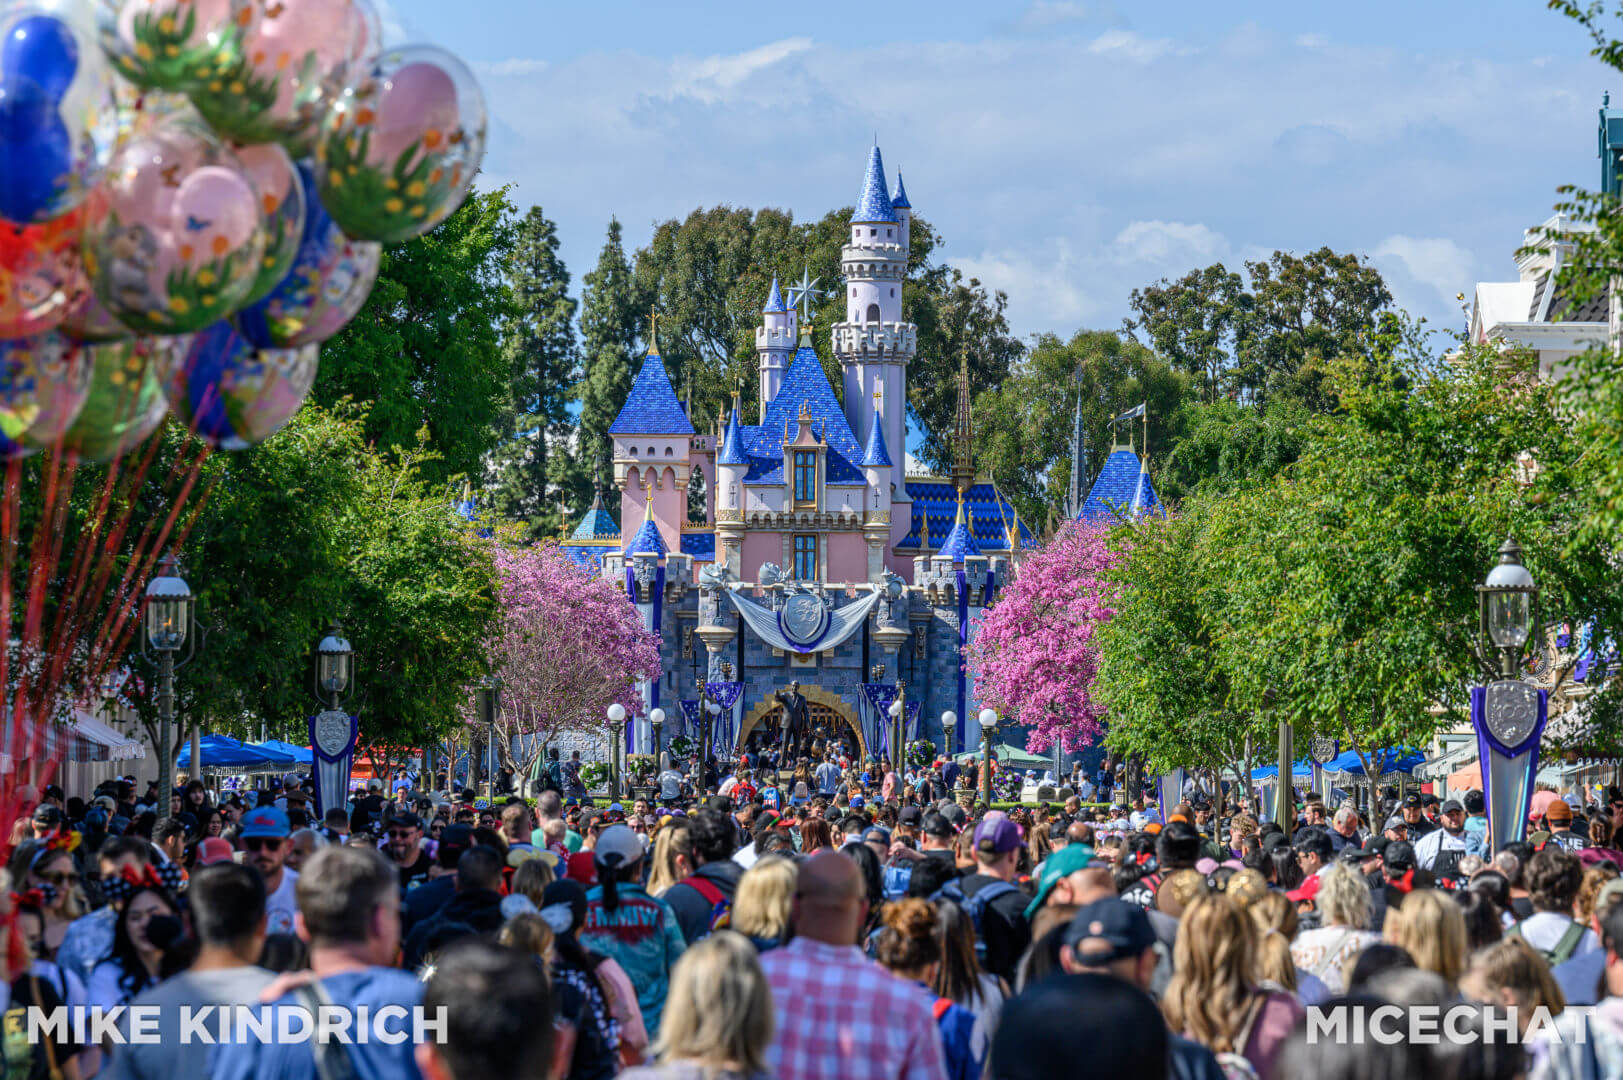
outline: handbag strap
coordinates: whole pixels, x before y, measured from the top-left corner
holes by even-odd
[[[314,1062],[319,1080],[356,1080],[356,1070],[347,1048],[340,1042],[316,1038],[313,1042]],[[320,1006],[333,1004],[318,979],[297,988],[292,993],[311,1014],[312,1022],[316,1022],[320,1014]]]

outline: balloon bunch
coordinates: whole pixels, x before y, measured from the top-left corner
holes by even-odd
[[[482,94],[465,64],[429,45],[384,50],[373,0],[0,0],[0,461],[59,446],[89,460],[113,460],[144,440],[171,413],[212,446],[233,449],[254,445],[279,429],[301,405],[315,378],[320,343],[344,327],[364,304],[378,273],[383,243],[401,243],[435,228],[464,201],[483,156],[486,120]]]

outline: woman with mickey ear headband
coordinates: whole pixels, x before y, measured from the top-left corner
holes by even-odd
[[[586,918],[587,906],[586,894],[578,883],[565,879],[546,886],[539,914],[553,938],[548,970],[559,1002],[554,1022],[558,1034],[554,1074],[578,1080],[610,1080],[619,1070],[621,1031],[615,1015],[613,987],[599,972],[605,958],[583,947],[576,935]]]

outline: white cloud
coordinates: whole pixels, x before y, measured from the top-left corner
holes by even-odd
[[[733,89],[760,71],[778,64],[789,57],[810,49],[813,43],[809,37],[794,37],[770,43],[742,53],[727,56],[715,55],[695,61],[682,61],[675,64],[673,89],[678,93],[692,96],[708,103],[714,103],[726,96],[725,92]]]
[[[1117,257],[1126,263],[1177,264],[1191,269],[1208,265],[1225,257],[1230,246],[1223,235],[1202,224],[1151,220],[1131,222],[1118,233],[1113,242]]]
[[[478,63],[473,66],[479,76],[493,78],[505,78],[531,76],[544,71],[551,65],[545,60],[530,58],[514,58],[501,61]]]
[[[1435,237],[1421,238],[1393,234],[1381,242],[1372,253],[1374,260],[1393,259],[1399,262],[1411,277],[1435,290],[1444,301],[1452,302],[1458,293],[1471,294],[1475,284],[1473,274],[1474,260],[1471,254],[1451,239]]]
[[[1189,50],[1177,48],[1174,42],[1169,39],[1150,39],[1129,30],[1109,30],[1100,35],[1089,44],[1088,51],[1094,55],[1111,54],[1122,56],[1139,63],[1145,63],[1175,52],[1185,52]]]
[[[1295,43],[1298,47],[1312,49],[1324,48],[1329,44],[1329,40],[1325,35],[1317,33],[1305,33],[1295,37]]]
[[[1477,55],[1462,49],[1298,48],[1249,24],[1225,35],[1157,41],[1101,27],[1077,34],[994,35],[978,41],[889,40],[873,45],[792,36],[737,53],[700,58],[623,51],[561,55],[500,83],[489,96],[493,134],[484,182],[513,182],[516,202],[541,204],[559,224],[564,256],[577,284],[595,261],[610,214],[620,217],[628,248],[646,245],[653,224],[703,206],[780,207],[811,220],[856,198],[871,134],[877,129],[889,172],[904,170],[915,208],[944,238],[934,256],[1009,291],[1011,321],[1017,333],[1116,325],[1132,288],[1220,260],[1234,267],[1246,255],[1318,249],[1372,252],[1404,304],[1435,321],[1458,316],[1451,301],[1478,269],[1509,279],[1522,229],[1543,219],[1561,182],[1593,183],[1593,110],[1603,84],[1584,62],[1537,67],[1532,58]]]

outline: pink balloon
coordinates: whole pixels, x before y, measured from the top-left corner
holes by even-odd
[[[350,59],[355,50],[355,38],[365,31],[348,0],[273,0],[266,7],[257,28],[246,41],[245,52],[256,70],[281,76],[274,112],[291,115],[301,88],[296,78],[313,58],[318,81]]]
[[[369,162],[388,168],[392,167],[402,153],[415,141],[423,140],[426,149],[440,149],[439,140],[445,138],[459,125],[458,99],[455,84],[449,74],[435,64],[420,62],[406,65],[395,72],[384,88],[377,105],[377,118],[368,155]]]
[[[262,220],[257,208],[257,198],[246,176],[239,170],[216,166],[205,166],[189,174],[182,183],[173,200],[171,229],[174,235],[184,238],[194,253],[187,261],[208,262],[221,251],[239,248],[252,239]]]

